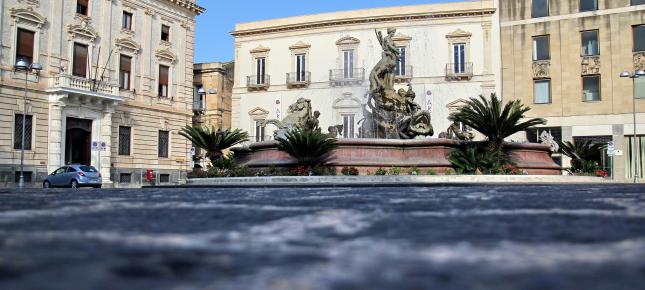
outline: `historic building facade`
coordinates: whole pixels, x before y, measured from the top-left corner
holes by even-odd
[[[147,169],[154,170],[157,182],[180,182],[190,164],[190,143],[176,133],[180,128],[191,123],[193,94],[194,17],[204,11],[194,0],[80,0],[58,1],[30,0],[6,0],[1,2],[0,22],[2,26],[0,49],[0,186],[12,186],[19,173],[23,113],[26,113],[25,153],[25,178],[30,186],[39,186],[45,176],[61,166],[71,163],[91,164],[100,170],[104,184],[119,186],[140,186]],[[43,67],[38,76],[30,73],[27,77],[28,94],[24,99],[25,73],[14,71],[14,64],[21,59],[31,63],[40,63]]]
[[[222,129],[231,129],[231,103],[233,83],[234,62],[213,62],[195,64],[194,69],[194,95],[193,110],[195,114],[194,124]]]
[[[416,93],[416,100],[422,107],[431,111],[436,135],[448,127],[448,114],[463,104],[469,97],[496,92],[497,87],[495,73],[499,68],[499,44],[493,0],[478,1],[397,7],[329,13],[238,24],[232,34],[235,38],[235,65],[232,104],[232,127],[249,131],[253,142],[271,139],[275,127],[262,125],[264,120],[283,118],[289,105],[301,97],[311,99],[313,109],[320,111],[320,125],[324,130],[331,125],[344,125],[342,136],[346,138],[357,138],[359,125],[367,99],[370,71],[381,58],[381,49],[374,30],[385,31],[388,27],[397,28],[394,40],[402,56],[397,68],[396,89],[405,88],[410,84]]]
[[[601,142],[613,141],[616,152],[611,166],[611,157],[605,156],[605,167],[613,169],[614,177],[620,180],[633,178],[635,154],[634,121],[636,117],[637,135],[643,145],[645,133],[645,78],[636,79],[620,78],[621,72],[645,69],[645,4],[644,0],[575,0],[567,1],[545,0],[500,0],[501,51],[502,57],[502,94],[505,99],[518,99],[531,106],[530,117],[544,117],[549,123],[540,130],[529,132],[529,140],[536,142],[541,131],[550,132],[555,138],[569,141],[594,140]],[[640,150],[640,174],[642,177],[644,150]],[[564,159],[564,166],[568,166],[568,161]]]

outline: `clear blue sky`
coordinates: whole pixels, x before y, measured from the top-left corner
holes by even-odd
[[[460,0],[197,0],[198,5],[207,8],[207,12],[197,17],[195,62],[229,61],[234,58],[233,39],[229,32],[233,31],[235,24],[238,23],[310,14],[357,9],[434,3],[447,2],[455,2]]]

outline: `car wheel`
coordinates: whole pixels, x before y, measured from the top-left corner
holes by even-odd
[[[72,180],[71,183],[71,188],[78,188],[78,182],[76,180]]]
[[[50,182],[48,181],[44,181],[43,184],[43,188],[50,188],[51,186]]]

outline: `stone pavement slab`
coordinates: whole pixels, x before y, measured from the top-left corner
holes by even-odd
[[[520,185],[503,185],[389,187],[243,188],[176,188],[85,190],[35,190],[22,193],[0,189],[0,289],[173,289],[245,289],[350,290],[439,289],[458,290],[479,289],[641,290],[645,283],[645,186],[613,184],[569,185]]]

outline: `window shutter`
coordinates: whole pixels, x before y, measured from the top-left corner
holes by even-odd
[[[75,43],[74,46],[73,72],[73,75],[81,77],[87,77],[88,46]]]
[[[33,61],[34,47],[34,43],[35,33],[33,32],[21,29],[18,29],[17,42],[17,59],[22,58],[30,63]]]

